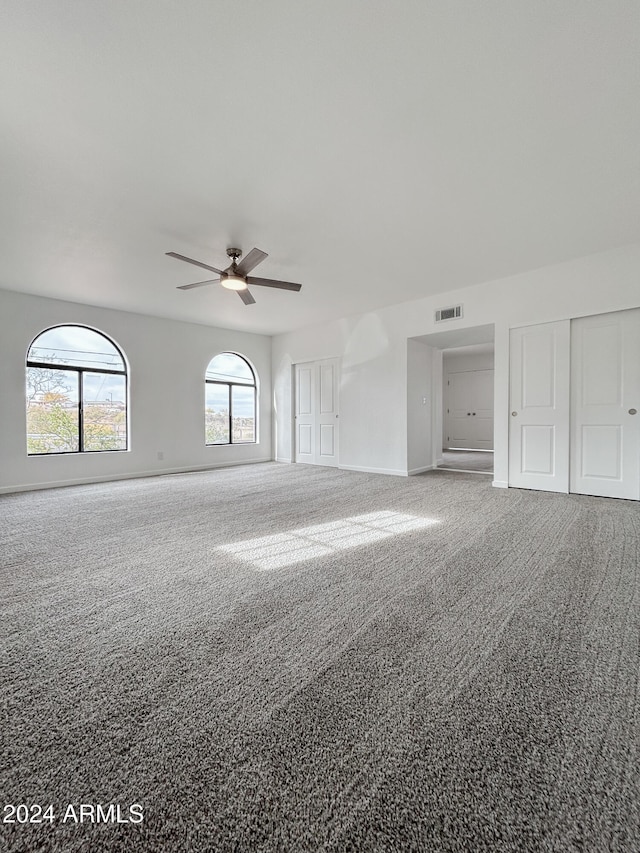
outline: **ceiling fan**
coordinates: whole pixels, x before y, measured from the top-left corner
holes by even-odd
[[[250,276],[248,274],[269,255],[258,248],[253,248],[238,264],[238,260],[242,255],[242,251],[237,248],[229,247],[226,252],[232,263],[224,270],[220,270],[214,267],[174,252],[168,252],[166,255],[216,273],[220,277],[212,279],[180,286],[176,289],[187,290],[219,282],[227,289],[236,291],[245,305],[255,304],[255,300],[249,290],[247,285],[257,285],[264,286],[297,292],[301,290],[301,284]]]

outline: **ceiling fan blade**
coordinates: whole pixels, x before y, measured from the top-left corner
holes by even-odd
[[[241,276],[247,275],[252,270],[268,256],[267,253],[257,248],[253,248],[237,265],[237,270]]]
[[[301,290],[302,285],[301,284],[282,281],[255,277],[246,277],[247,284],[264,286],[297,292]]]
[[[188,290],[190,289],[208,285],[219,282],[221,280],[218,278],[216,279],[203,281],[185,285],[179,286],[178,285],[177,289],[184,290]]]
[[[220,275],[223,271],[206,264],[174,252],[167,252],[166,255],[177,259],[186,262],[190,263],[197,266],[211,271]]]
[[[237,292],[240,297],[245,305],[254,304],[256,301],[248,289],[237,291]]]

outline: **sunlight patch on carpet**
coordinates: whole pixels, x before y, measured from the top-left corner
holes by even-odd
[[[268,570],[281,568],[311,559],[326,556],[336,552],[365,545],[394,536],[440,524],[438,520],[389,511],[381,511],[338,520],[269,536],[252,539],[219,547],[218,550],[249,563],[259,570]]]

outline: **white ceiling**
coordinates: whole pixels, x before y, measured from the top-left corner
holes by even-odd
[[[270,334],[542,266],[640,240],[640,4],[637,0],[590,3],[580,0],[268,0],[33,0],[4,4],[0,16],[0,96],[2,192],[0,215],[0,287],[133,311]],[[163,255],[172,250],[221,267],[230,244],[264,249],[270,256],[254,274],[303,282],[300,295],[255,287],[256,305],[245,307],[236,295],[217,286],[182,292],[175,287],[208,276]]]

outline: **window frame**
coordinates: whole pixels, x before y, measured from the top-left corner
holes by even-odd
[[[206,422],[205,426],[205,447],[228,446],[236,446],[254,444],[258,444],[258,385],[255,371],[248,359],[238,353],[229,351],[221,351],[211,358],[205,371],[205,415],[206,413],[206,385],[217,385],[227,388],[228,408],[228,428],[229,440],[222,442],[207,442],[206,437]],[[232,390],[233,386],[244,388],[253,388],[254,420],[254,439],[250,441],[233,441],[233,397]],[[245,362],[250,371],[253,381],[252,383],[236,381],[232,379],[225,381],[206,378],[206,373],[214,359],[221,355],[233,355]]]
[[[62,450],[39,452],[29,452],[27,446],[27,457],[33,457],[88,454],[93,453],[113,453],[128,452],[129,448],[129,372],[126,359],[120,347],[106,334],[91,327],[76,323],[60,323],[42,330],[31,342],[27,350],[26,366],[27,370],[31,367],[58,370],[72,371],[78,374],[77,380],[78,402],[78,450]],[[84,373],[117,375],[125,378],[125,448],[84,450]],[[41,361],[29,358],[29,354],[37,340],[46,333],[54,329],[72,327],[84,329],[98,335],[106,340],[118,353],[124,366],[123,370],[115,370],[107,368],[101,368],[83,367],[47,361]]]

